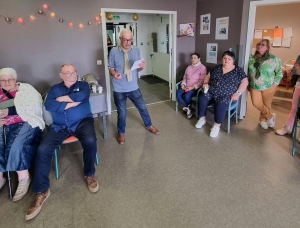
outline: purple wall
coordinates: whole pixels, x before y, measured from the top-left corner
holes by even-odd
[[[37,20],[33,22],[26,20],[24,26],[15,21],[10,24],[4,21],[4,17],[0,17],[0,68],[5,67],[14,67],[17,71],[19,81],[31,83],[34,86],[42,93],[46,91],[50,86],[60,81],[59,74],[60,66],[64,63],[73,63],[77,69],[79,75],[83,76],[88,73],[92,73],[100,78],[101,84],[105,85],[104,66],[96,66],[96,59],[103,59],[102,34],[101,26],[93,25],[89,27],[85,24],[89,21],[93,21],[93,18],[100,13],[101,8],[114,8],[177,11],[177,23],[195,22],[196,14],[196,0],[181,1],[165,0],[154,0],[150,1],[142,0],[129,0],[125,1],[109,0],[95,0],[83,1],[75,0],[71,1],[49,0],[47,2],[39,0],[29,1],[14,1],[0,0],[0,14],[4,16],[9,16],[15,18],[28,16],[32,13],[36,12],[45,2],[50,6],[50,10],[44,10],[47,15],[36,15]],[[189,38],[178,38],[177,43],[177,68],[188,63],[190,53],[195,51],[195,37]],[[66,20],[71,20],[76,24],[82,22],[86,28],[80,29],[76,26],[69,28],[66,23],[59,24],[58,17],[62,17]],[[52,9],[57,14],[57,18],[51,18],[49,15]]]
[[[206,53],[207,43],[218,43],[218,64],[221,63],[221,56],[223,52],[228,50],[229,48],[233,48],[233,51],[238,55],[240,46],[241,44],[243,49],[244,45],[240,43],[241,36],[241,32],[243,8],[244,0],[222,0],[224,1],[216,0],[198,0],[196,17],[197,19],[197,31],[200,31],[200,15],[211,13],[211,25],[210,34],[204,34],[200,35],[200,32],[197,32],[196,41],[196,51],[200,53],[203,64],[210,68],[216,64],[206,63]],[[229,16],[229,27],[228,40],[216,40],[215,37],[216,22],[216,18]]]

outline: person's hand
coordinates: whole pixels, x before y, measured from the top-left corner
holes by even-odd
[[[146,67],[146,63],[143,59],[139,65],[140,68],[138,69],[142,70]]]
[[[3,118],[7,116],[8,114],[8,108],[4,108],[6,109],[2,109],[0,112],[0,118]]]
[[[181,84],[181,87],[184,91],[186,88],[187,87],[183,84]]]
[[[202,85],[202,87],[204,90],[209,87],[207,83],[206,83]]]
[[[61,97],[57,97],[56,100],[56,101],[61,102],[62,102],[66,101],[65,97],[67,96],[59,96]]]
[[[115,79],[120,80],[122,78],[122,74],[118,72],[116,72],[113,76]]]
[[[81,102],[70,102],[72,103],[68,103],[65,108],[65,110],[66,110],[70,108],[78,106]]]
[[[185,92],[186,92],[190,91],[194,89],[193,85],[192,87],[187,87],[185,88]]]
[[[238,93],[234,93],[231,97],[231,100],[238,100],[240,95]]]
[[[2,127],[5,123],[6,125],[6,119],[5,118],[1,118],[0,121],[0,127]]]

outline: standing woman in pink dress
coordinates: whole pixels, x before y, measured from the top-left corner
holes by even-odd
[[[197,92],[198,89],[202,87],[203,82],[207,72],[206,67],[201,63],[200,59],[200,55],[197,53],[192,53],[191,55],[191,59],[192,65],[188,66],[186,70],[181,84],[181,88],[178,89],[176,95],[178,100],[183,106],[183,113],[187,113],[187,118],[189,119],[193,116],[193,112],[190,106],[192,98],[192,97],[196,96]]]
[[[18,176],[18,186],[13,198],[13,201],[17,201],[23,198],[27,192],[31,181],[31,178],[28,169],[31,168],[40,139],[41,133],[45,126],[42,114],[42,100],[41,96],[31,85],[24,83],[16,83],[17,75],[15,70],[11,68],[2,68],[0,71],[0,148],[0,190],[6,182],[6,180],[3,176],[3,172],[12,171],[16,171]]]

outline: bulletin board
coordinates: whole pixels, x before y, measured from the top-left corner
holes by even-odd
[[[272,41],[274,37],[274,29],[255,29],[258,30],[262,30],[262,38],[263,40],[265,36],[266,37],[271,37],[272,40],[270,40],[272,44]],[[256,44],[262,39],[256,39],[253,38],[252,48],[256,48]]]

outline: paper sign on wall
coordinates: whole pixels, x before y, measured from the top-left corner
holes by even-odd
[[[282,38],[283,34],[283,29],[281,28],[275,28],[274,31],[274,38],[275,38],[277,37]]]

